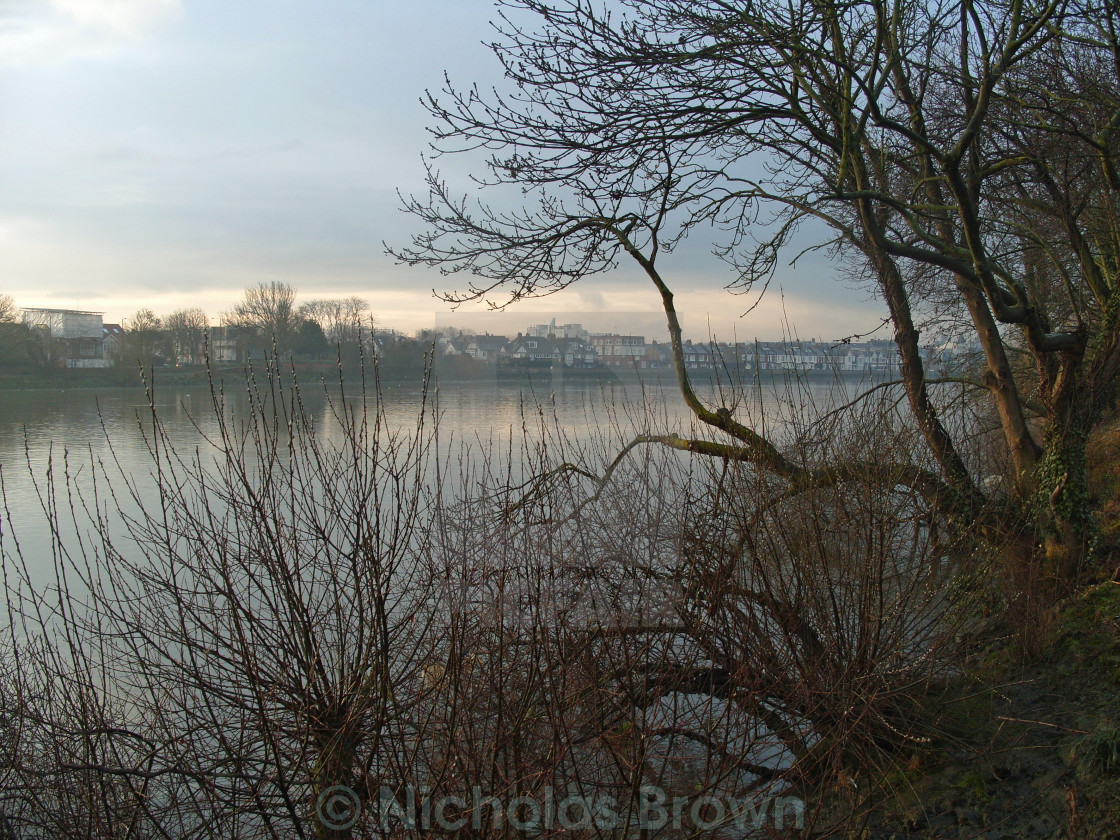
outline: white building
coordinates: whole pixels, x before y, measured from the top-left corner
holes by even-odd
[[[554,317],[549,324],[534,325],[529,328],[526,335],[539,338],[572,339],[579,339],[586,342],[590,336],[587,331],[583,329],[581,324],[569,324],[557,325]]]
[[[102,313],[74,310],[38,308],[24,308],[22,312],[22,322],[32,330],[59,343],[67,368],[95,368],[111,366],[112,362],[104,357],[103,346],[104,334]]]

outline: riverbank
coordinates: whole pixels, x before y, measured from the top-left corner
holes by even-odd
[[[945,840],[950,837],[983,840],[1113,840],[1120,837],[1120,597],[1120,419],[1100,429],[1090,442],[1090,491],[1099,531],[1092,567],[1086,570],[1080,587],[1057,604],[1034,613],[994,613],[982,638],[962,639],[958,676],[926,695],[917,728],[931,737],[884,766],[870,769],[827,795],[817,836],[874,840]]]
[[[959,678],[928,699],[923,717],[936,736],[871,777],[865,791],[856,788],[837,798],[832,809],[845,828],[824,836],[878,840],[943,840],[948,837],[993,840],[1110,840],[1120,837],[1120,731],[1116,698],[1120,690],[1120,583],[1109,580],[1087,587],[1064,602],[1050,615],[1042,649],[1024,663],[1010,643],[997,641],[969,660]],[[852,832],[851,813],[864,814],[859,831]]]
[[[131,387],[142,388],[146,381],[166,386],[206,385],[211,377],[216,381],[244,382],[245,367],[241,365],[220,365],[208,370],[205,366],[148,368],[142,377],[138,368],[125,366],[95,369],[61,369],[47,373],[0,373],[0,392],[14,391],[90,389]],[[555,368],[545,366],[501,368],[467,359],[442,360],[437,361],[432,374],[441,382],[485,382],[489,381],[550,383],[573,382],[641,383],[676,386],[676,372],[670,368],[643,369],[625,368]],[[792,380],[815,382],[833,381],[881,383],[888,377],[882,372],[773,370],[733,372],[732,377],[747,385],[761,383],[764,387],[781,386]],[[284,371],[292,371],[303,382],[338,381],[338,364],[318,361],[283,365]],[[425,374],[423,364],[404,367],[384,366],[377,368],[377,375],[382,382],[420,382]],[[705,385],[715,381],[718,372],[707,370],[689,371],[695,385]],[[348,370],[343,378],[343,382],[360,382],[362,373]],[[367,382],[373,377],[372,367],[366,371]],[[263,366],[263,360],[253,364]]]

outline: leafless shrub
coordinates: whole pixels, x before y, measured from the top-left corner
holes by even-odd
[[[129,476],[118,462],[85,463],[73,452],[39,486],[55,532],[56,584],[36,591],[17,542],[3,542],[14,679],[5,691],[0,741],[6,758],[0,805],[19,836],[338,837],[434,832],[483,837],[567,831],[566,825],[533,816],[533,806],[573,797],[611,806],[572,830],[587,836],[634,836],[651,789],[685,803],[680,830],[710,834],[757,827],[758,811],[726,809],[721,823],[701,797],[749,804],[779,793],[807,796],[823,782],[924,740],[913,724],[917,698],[944,672],[962,590],[948,585],[964,562],[961,538],[914,487],[913,475],[869,483],[812,472],[818,463],[888,464],[914,432],[883,418],[885,406],[867,404],[861,417],[812,423],[790,408],[785,455],[822,480],[779,490],[768,473],[736,460],[704,459],[661,442],[657,418],[611,413],[590,443],[575,441],[544,411],[527,415],[520,438],[469,451],[442,446],[427,402],[404,430],[391,424],[376,391],[329,394],[317,408],[274,367],[238,396],[214,390],[205,443],[190,453],[175,449],[154,407],[144,421],[153,473]],[[323,802],[340,790],[352,797],[354,821],[324,819]]]

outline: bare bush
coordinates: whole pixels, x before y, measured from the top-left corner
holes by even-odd
[[[0,732],[5,761],[0,807],[18,836],[341,837],[438,830],[442,818],[461,836],[504,837],[527,830],[551,835],[572,827],[532,810],[573,797],[598,809],[573,829],[586,836],[626,836],[641,830],[655,794],[685,803],[681,827],[708,833],[759,827],[759,803],[774,795],[808,795],[825,782],[924,743],[912,711],[929,684],[944,674],[963,590],[948,585],[965,564],[937,510],[901,475],[897,483],[827,480],[787,492],[749,462],[698,460],[676,447],[648,446],[663,419],[613,409],[590,444],[575,441],[543,410],[527,415],[519,438],[468,451],[442,447],[426,400],[405,428],[391,423],[377,392],[309,394],[272,367],[239,395],[213,391],[209,418],[196,418],[204,443],[191,452],[176,450],[154,404],[143,421],[152,474],[129,476],[116,461],[90,463],[72,452],[38,486],[55,534],[56,583],[37,590],[18,542],[3,534],[13,680],[6,682]],[[791,408],[785,455],[809,471],[822,462],[889,463],[914,432],[882,419],[885,407],[868,405],[860,423],[798,424]]]

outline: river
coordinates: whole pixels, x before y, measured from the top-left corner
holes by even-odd
[[[700,434],[671,377],[642,380],[569,379],[559,383],[526,380],[441,383],[426,394],[420,384],[384,383],[378,397],[367,398],[382,408],[388,425],[405,430],[413,428],[423,405],[438,418],[440,449],[445,454],[464,448],[475,454],[488,450],[505,452],[521,470],[526,452],[542,440],[607,459],[637,433]],[[10,553],[15,535],[34,579],[52,577],[52,535],[44,508],[51,470],[55,476],[54,490],[65,507],[66,482],[59,480],[69,473],[72,487],[89,493],[90,462],[113,463],[108,475],[124,473],[149,488],[153,461],[149,449],[152,409],[141,388],[12,391],[0,394],[0,474],[3,490],[0,535]],[[205,451],[218,426],[209,388],[197,387],[157,387],[153,404],[171,446],[180,453]],[[788,385],[776,380],[747,392],[736,413],[780,436],[789,407]],[[818,377],[802,382],[795,392],[816,411],[850,397],[858,381]],[[329,406],[338,399],[339,386],[305,385],[301,389],[304,406],[322,435],[338,434]],[[226,374],[226,412],[234,421],[245,417],[250,405],[243,379]],[[702,397],[716,405],[725,403],[714,384],[697,387]],[[353,406],[361,399],[359,386],[347,384],[346,403]]]

